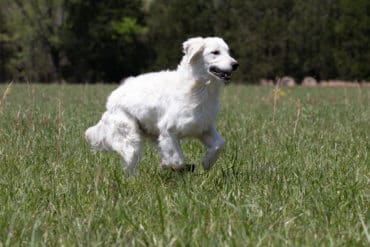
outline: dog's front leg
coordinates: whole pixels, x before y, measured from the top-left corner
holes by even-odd
[[[181,169],[184,167],[185,163],[185,159],[183,153],[181,149],[180,143],[176,135],[173,133],[166,131],[165,132],[160,134],[158,141],[158,144],[160,149],[162,161],[161,164],[162,168],[171,168],[176,170]]]
[[[208,131],[204,132],[200,139],[203,144],[206,148],[207,150],[206,154],[203,158],[202,163],[204,170],[208,170],[213,166],[225,144],[224,140],[217,131],[215,127],[211,125],[211,127]]]

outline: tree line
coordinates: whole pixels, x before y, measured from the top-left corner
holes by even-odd
[[[291,76],[299,80],[306,76],[311,76],[317,79],[341,79],[357,81],[370,80],[370,1],[365,0],[176,0],[41,0],[0,0],[0,82],[12,80],[46,82],[58,81],[79,82],[117,82],[125,77],[149,71],[170,68],[175,68],[181,57],[181,43],[189,37],[198,36],[221,36],[226,40],[241,65],[234,81],[254,83],[262,78],[273,79],[287,75]]]

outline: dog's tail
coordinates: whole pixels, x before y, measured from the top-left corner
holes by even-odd
[[[108,131],[109,133],[108,127],[104,122],[102,118],[95,126],[93,126],[88,128],[85,132],[85,138],[88,143],[89,143],[93,150],[98,151],[110,151],[111,147],[108,141],[107,136]]]
[[[118,152],[124,152],[121,150],[129,149],[128,146],[139,146],[141,141],[140,133],[140,129],[137,121],[125,112],[116,109],[115,111],[108,111],[104,113],[100,121],[96,125],[89,128],[85,131],[85,138],[91,146],[93,150],[98,151],[110,151],[114,150]]]

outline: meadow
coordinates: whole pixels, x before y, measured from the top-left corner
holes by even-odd
[[[370,88],[282,88],[230,85],[222,92],[222,109],[217,124],[219,130],[226,140],[226,149],[211,171],[206,172],[199,166],[204,149],[197,141],[183,141],[183,147],[188,161],[199,165],[195,172],[182,174],[160,170],[158,152],[147,144],[143,153],[138,176],[129,178],[123,170],[120,158],[114,153],[92,153],[83,138],[83,131],[100,119],[108,93],[117,85],[65,85],[13,84],[8,91],[3,83],[0,92],[0,246],[233,246],[370,246]]]

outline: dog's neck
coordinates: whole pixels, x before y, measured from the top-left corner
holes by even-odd
[[[212,99],[217,101],[219,96],[221,86],[224,84],[212,76],[206,71],[204,70],[204,66],[203,61],[197,61],[193,63],[189,63],[185,56],[181,62],[178,66],[177,71],[181,71],[181,73],[186,77],[184,81],[188,81],[192,83],[190,86],[189,91],[190,94],[195,97],[199,97],[201,101],[206,99],[205,98]],[[207,97],[204,97],[206,93]]]
[[[213,87],[219,87],[224,84],[217,79],[209,74],[204,68],[205,67],[203,61],[199,60],[190,63],[185,55],[178,66],[177,71],[181,71],[183,75],[187,76],[187,81],[192,81],[192,80],[196,81],[201,84],[208,85],[214,84]]]

